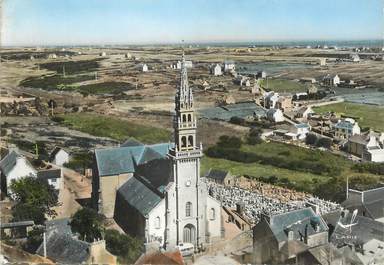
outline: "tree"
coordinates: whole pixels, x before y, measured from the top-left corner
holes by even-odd
[[[43,224],[45,220],[45,215],[52,217],[56,215],[56,212],[50,208],[58,206],[57,195],[53,187],[49,185],[46,181],[30,176],[16,180],[12,180],[10,185],[10,189],[12,198],[16,201],[16,205],[12,208],[13,220],[14,221],[33,220],[36,224]]]
[[[309,134],[307,135],[305,140],[307,145],[315,145],[317,141],[317,136],[314,134]]]
[[[25,250],[31,253],[35,253],[38,248],[41,244],[43,240],[44,227],[34,227],[29,233],[28,231],[27,240],[27,241],[24,247]]]
[[[110,229],[105,231],[105,235],[106,247],[109,252],[118,257],[119,263],[126,264],[130,264],[136,261],[142,252],[143,242],[135,238],[125,234],[121,234],[116,230]]]
[[[260,143],[262,142],[261,138],[262,130],[260,128],[256,127],[255,127],[251,129],[249,134],[247,138],[247,143],[251,145],[255,145]]]
[[[94,210],[90,208],[82,208],[75,213],[70,224],[72,232],[79,233],[80,235],[80,239],[89,242],[93,242],[94,240],[101,239],[104,231],[102,224],[102,217]]]
[[[332,144],[332,140],[331,139],[322,137],[322,138],[319,139],[316,144],[317,146],[327,148],[329,149],[330,148]]]

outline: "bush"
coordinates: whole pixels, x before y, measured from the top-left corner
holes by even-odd
[[[94,210],[90,208],[82,208],[76,212],[72,218],[71,223],[70,222],[72,232],[79,233],[80,239],[88,242],[92,242],[102,238],[104,228],[102,226],[102,217]]]
[[[316,144],[319,147],[323,147],[328,149],[331,148],[332,144],[332,140],[328,138],[326,138],[322,137],[324,138],[319,138]]]
[[[306,136],[306,140],[305,140],[307,145],[315,145],[317,141],[318,140],[316,135],[311,133]]]
[[[118,257],[119,263],[124,264],[130,264],[134,263],[143,251],[143,242],[137,239],[125,234],[121,234],[116,230],[109,229],[111,230],[106,230],[105,235],[106,247],[109,252]]]
[[[379,175],[384,175],[384,163],[379,163],[367,162],[365,163],[361,163],[353,165],[352,169],[355,171],[362,173],[366,172]]]
[[[225,135],[221,136],[220,135],[219,141],[217,145],[222,147],[223,148],[234,148],[238,149],[240,148],[242,144],[242,140],[240,138],[233,136],[232,137]]]

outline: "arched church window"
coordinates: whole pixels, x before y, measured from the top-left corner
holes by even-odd
[[[188,136],[188,144],[189,146],[193,146],[194,145],[193,140],[193,136]]]
[[[192,115],[190,114],[188,114],[188,122],[191,122],[192,120]]]
[[[183,114],[182,117],[182,121],[185,122],[186,122],[186,114]]]
[[[186,217],[190,217],[192,214],[192,204],[191,202],[187,202],[186,205],[186,209],[185,207],[186,212],[185,213]]]
[[[156,229],[160,229],[160,225],[161,227],[160,222],[160,218],[158,215],[155,220],[155,227]]]
[[[186,136],[182,136],[181,141],[181,147],[186,147],[187,145],[187,141]]]
[[[215,220],[215,210],[216,209],[212,208],[210,210],[210,218],[211,220]]]

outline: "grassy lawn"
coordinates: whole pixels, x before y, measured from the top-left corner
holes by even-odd
[[[82,93],[93,94],[116,94],[120,93],[124,91],[135,89],[135,86],[129,83],[121,82],[102,82],[104,83],[89,84],[76,87],[76,91],[77,90]]]
[[[360,104],[353,103],[343,102],[341,103],[333,104],[314,108],[315,112],[319,113],[330,112],[328,111],[334,112],[340,115],[347,115],[355,117],[359,117],[358,122],[361,127],[369,127],[375,130],[384,131],[384,109],[383,107]]]
[[[261,84],[264,88],[267,88],[267,82],[268,84],[268,89],[273,91],[282,93],[283,92],[303,92],[307,91],[307,87],[303,84],[295,81],[282,79],[268,79],[268,82],[267,80],[263,80]]]
[[[142,125],[117,118],[88,113],[72,113],[58,116],[63,119],[63,124],[76,130],[78,130],[95,136],[108,137],[121,141],[128,139],[129,137],[133,137],[142,142],[149,144],[169,141],[171,134],[168,130]]]
[[[255,177],[264,177],[275,176],[279,179],[287,178],[288,179],[295,184],[295,187],[301,190],[310,191],[313,187],[313,183],[318,183],[327,181],[329,177],[321,175],[317,175],[305,172],[301,172],[272,166],[268,165],[264,165],[257,163],[244,163],[232,161],[224,159],[216,158],[212,158],[205,155],[202,160],[201,167],[201,174],[205,174],[210,168],[228,170],[235,175],[249,175]]]
[[[50,91],[53,90],[72,90],[75,88],[71,85],[74,83],[81,82],[94,79],[94,76],[90,75],[86,75],[70,76],[63,77],[62,75],[54,75],[52,76],[48,76],[34,77],[28,78],[24,80],[20,83],[21,86],[28,87],[39,88]]]
[[[40,67],[51,71],[55,71],[61,74],[63,71],[63,66],[66,74],[76,74],[82,72],[87,72],[94,71],[99,67],[99,63],[98,62],[102,59],[93,59],[95,60],[74,61],[53,62],[40,64]]]

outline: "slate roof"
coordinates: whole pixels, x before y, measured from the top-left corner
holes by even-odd
[[[20,155],[18,154],[14,151],[12,151],[0,161],[0,168],[3,174],[7,176],[8,174],[13,168],[16,164],[17,159]]]
[[[48,170],[42,170],[37,172],[37,177],[43,179],[51,179],[60,178],[61,176],[61,169],[50,169]]]
[[[141,179],[137,179],[140,178],[136,176],[132,177],[118,189],[117,193],[131,206],[135,208],[138,211],[144,216],[148,214],[162,199],[160,195],[144,184],[145,180]]]
[[[77,264],[82,263],[88,260],[89,256],[89,243],[77,239],[73,237],[71,231],[70,227],[68,223],[69,219],[60,219],[58,220],[50,221],[46,223],[47,227],[46,232],[46,237],[47,257],[52,260],[58,263],[71,264]],[[44,252],[43,244],[41,244],[36,252],[38,254],[42,256]]]
[[[305,227],[307,227],[307,232],[308,236],[317,233],[313,227],[312,228],[311,222],[317,222],[319,225],[319,232],[329,231],[327,226],[322,218],[315,214],[312,208],[305,208],[277,215],[271,216],[270,220],[269,225],[275,237],[279,242],[288,240],[287,233],[287,229],[291,229],[294,233],[294,239],[300,238],[298,231],[300,231],[302,235],[304,235]]]
[[[160,143],[162,144],[146,145],[142,145],[130,146],[106,149],[96,149],[95,152],[96,163],[99,175],[100,176],[108,176],[120,174],[125,173],[135,173],[135,165],[140,165],[154,159],[165,157],[171,147],[174,145],[170,143]]]
[[[5,228],[12,228],[21,227],[32,226],[34,225],[34,221],[18,221],[20,222],[4,223],[0,223],[0,228],[4,229]]]
[[[354,125],[354,124],[348,121],[342,120],[341,120],[333,126],[336,128],[343,129],[345,129],[352,130],[352,129]]]
[[[305,123],[301,123],[299,124],[295,124],[295,127],[298,128],[309,128],[309,125]]]
[[[363,216],[357,216],[354,222],[356,224],[351,227],[351,231],[340,226],[336,225],[335,229],[331,237],[331,241],[334,245],[338,246],[342,246],[346,244],[359,243],[365,243],[373,239],[384,241],[384,223],[377,221],[371,219]],[[340,219],[340,222],[345,225],[346,224],[350,224],[352,213],[350,213],[344,217]]]
[[[220,181],[222,182],[226,176],[227,176],[229,172],[227,171],[220,170],[216,169],[210,169],[206,176],[208,178],[209,178]]]

